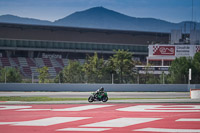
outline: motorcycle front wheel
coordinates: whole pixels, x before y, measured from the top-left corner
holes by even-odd
[[[102,99],[103,102],[107,102],[108,101],[108,97],[106,96],[105,95]]]
[[[93,96],[91,96],[88,98],[88,102],[93,102],[94,100]]]

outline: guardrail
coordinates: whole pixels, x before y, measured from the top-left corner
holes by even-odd
[[[197,88],[200,88],[200,84],[189,85],[185,84],[67,84],[51,83],[47,84],[29,83],[0,83],[0,91],[78,91],[83,92],[94,91],[96,90],[102,86],[104,87],[106,91],[111,92],[189,92],[191,87],[193,89]]]

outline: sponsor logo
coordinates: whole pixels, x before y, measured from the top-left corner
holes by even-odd
[[[175,46],[154,46],[153,49],[153,55],[170,55],[174,56],[175,54]]]

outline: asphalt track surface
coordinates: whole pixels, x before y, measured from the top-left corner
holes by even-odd
[[[111,104],[105,103],[107,104],[58,104],[30,105],[0,105],[0,132],[3,133],[62,133],[66,132],[73,133],[96,133],[100,132],[109,133],[141,133],[164,132],[173,133],[177,132],[186,133],[200,133],[200,104],[163,104],[158,103],[150,104]]]
[[[114,98],[186,98],[190,96],[190,93],[188,92],[108,92],[109,97]],[[0,92],[0,96],[19,96],[23,97],[44,96],[50,97],[63,98],[68,98],[66,97],[73,98],[87,98],[92,93],[90,92]]]
[[[108,92],[108,97],[111,98],[135,98],[137,99],[115,100],[108,100],[108,103],[200,103],[200,99],[190,99],[190,93],[188,92]],[[12,96],[31,97],[39,97],[43,96],[47,97],[66,98],[87,98],[90,96],[91,92],[0,92],[0,97],[5,96]],[[49,101],[43,102],[45,101],[33,102],[11,101],[0,101],[0,104],[76,104],[87,104],[88,102],[87,100],[83,100],[79,101],[75,100],[77,101]],[[97,103],[102,103],[100,102],[94,102]]]
[[[0,133],[39,133],[43,132],[48,133],[61,133],[65,132],[74,133],[88,132],[95,133],[99,132],[112,133],[141,133],[164,132],[173,133],[177,132],[186,133],[200,133],[200,99],[189,99],[189,92],[108,92],[109,98],[145,98],[143,99],[119,100],[110,100],[106,103],[99,102],[89,103],[86,101],[63,101],[31,102],[9,101],[0,101]],[[58,97],[87,98],[91,92],[0,92],[0,96],[20,96],[28,97],[37,96]],[[146,98],[159,98],[157,99],[144,99]]]

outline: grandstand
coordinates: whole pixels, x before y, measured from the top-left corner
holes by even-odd
[[[100,56],[106,59],[114,53],[113,50],[123,49],[128,50],[133,53],[134,58],[143,62],[146,62],[146,58],[148,54],[148,45],[156,43],[163,44],[169,43],[170,34],[168,33],[147,32],[131,31],[112,30],[98,29],[80,28],[68,27],[50,26],[34,25],[14,24],[4,23],[0,23],[0,66],[5,67],[13,67],[18,68],[25,77],[30,78],[33,73],[35,77],[38,76],[37,68],[45,66],[49,67],[49,72],[51,77],[55,77],[63,68],[63,67],[68,65],[68,60],[73,59],[77,60],[83,64],[86,57],[86,55],[93,55],[95,51]]]
[[[49,58],[30,58],[20,57],[14,58],[8,57],[1,57],[0,60],[0,66],[5,67],[14,67],[19,69],[22,74],[26,77],[31,77],[31,76],[33,72],[36,77],[39,75],[37,71],[37,68],[42,68],[40,67],[47,66],[49,68],[49,72],[51,77],[55,77],[63,68],[65,65],[66,67],[68,63],[68,59]]]

